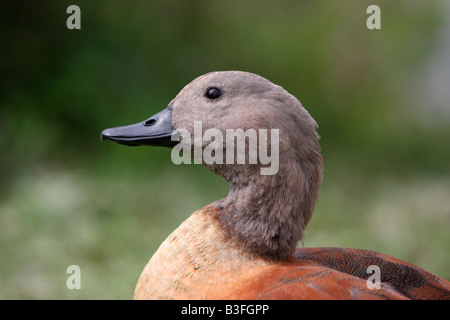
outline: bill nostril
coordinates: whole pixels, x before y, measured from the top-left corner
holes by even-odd
[[[158,120],[151,118],[153,119],[150,119],[144,122],[144,126],[150,126],[154,125],[157,121]]]

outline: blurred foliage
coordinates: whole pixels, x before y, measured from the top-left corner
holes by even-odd
[[[0,151],[0,298],[130,298],[140,270],[161,241],[191,212],[227,193],[227,184],[200,166],[173,166],[167,149],[127,148],[110,143],[100,143],[99,134],[104,128],[138,122],[163,109],[185,84],[201,74],[215,70],[243,70],[257,73],[284,87],[301,101],[318,123],[326,166],[324,186],[315,217],[307,231],[309,245],[341,245],[380,250],[420,265],[450,279],[450,258],[448,254],[450,215],[441,192],[449,192],[450,127],[447,119],[432,118],[433,126],[424,125],[419,112],[419,97],[426,94],[414,85],[425,60],[440,48],[440,32],[446,17],[443,1],[360,1],[356,0],[252,1],[75,1],[48,0],[44,1],[7,1],[0,4],[0,35],[3,43],[0,52]],[[65,289],[65,268],[74,262],[89,270],[87,289],[77,293]],[[366,29],[366,7],[374,2],[382,8],[382,30]],[[81,7],[82,30],[68,30],[66,8],[73,3]],[[378,213],[386,225],[392,210],[398,223],[411,222],[403,227],[386,228],[379,222],[371,232],[364,229]],[[427,205],[414,206],[426,212],[419,213],[409,206],[398,206],[388,196],[391,192],[407,202],[421,197],[421,187]],[[403,193],[413,188],[414,199]],[[434,186],[435,193],[424,192]],[[391,236],[383,237],[389,228]]]

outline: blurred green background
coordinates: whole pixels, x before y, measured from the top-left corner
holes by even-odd
[[[251,1],[3,1],[0,7],[0,67],[0,299],[131,299],[141,271],[161,242],[192,212],[213,201],[226,196],[227,184],[200,165],[174,165],[170,159],[170,150],[162,148],[133,148],[100,141],[99,134],[105,128],[139,122],[164,108],[183,86],[199,75],[214,70],[243,70],[257,73],[282,86],[299,99],[318,123],[325,166],[322,192],[313,217],[305,232],[304,246],[338,246],[369,249],[391,255],[450,279],[450,6],[448,1],[363,1],[359,0]],[[81,7],[81,30],[68,30],[66,9],[72,3]],[[372,3],[381,7],[381,30],[368,30],[366,9]],[[81,290],[68,290],[66,268],[73,263],[81,268]]]

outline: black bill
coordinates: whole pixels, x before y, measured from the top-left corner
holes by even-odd
[[[101,140],[110,140],[124,145],[135,146],[145,145],[150,146],[161,146],[172,147],[176,145],[179,141],[172,141],[171,138],[175,130],[172,125],[172,107],[170,104],[167,108],[146,120],[142,122],[130,125],[105,129],[101,134]]]

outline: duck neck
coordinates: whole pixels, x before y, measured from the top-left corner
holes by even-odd
[[[275,260],[285,260],[291,256],[296,248],[298,241],[302,239],[304,229],[311,217],[319,192],[321,177],[322,161],[299,161],[292,160],[280,162],[280,169],[277,174],[271,175],[247,174],[235,174],[229,177],[229,193],[227,197],[214,203],[221,208],[218,218],[226,231],[246,249],[261,256],[266,259]]]

